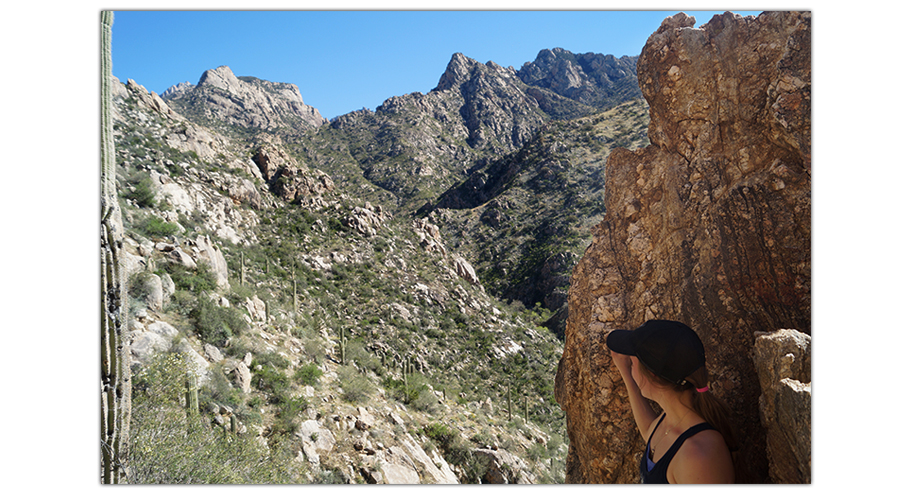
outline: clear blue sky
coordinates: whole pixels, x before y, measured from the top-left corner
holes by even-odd
[[[387,98],[417,91],[425,94],[436,86],[453,54],[459,52],[482,63],[491,61],[518,69],[526,62],[534,60],[541,49],[560,47],[575,53],[599,53],[617,56],[638,56],[648,36],[657,29],[664,18],[679,11],[158,11],[116,11],[113,27],[113,74],[123,82],[130,79],[159,94],[174,84],[187,81],[195,85],[204,71],[225,64],[238,76],[252,76],[271,81],[297,84],[306,104],[316,107],[328,119],[365,107],[373,110]],[[698,28],[719,11],[685,11],[696,18]],[[743,15],[757,15],[759,11],[739,12]]]

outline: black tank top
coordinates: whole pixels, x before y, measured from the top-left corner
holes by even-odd
[[[665,417],[665,413],[659,420],[650,437],[640,462],[640,476],[642,484],[669,484],[667,478],[667,470],[671,461],[685,440],[702,431],[710,429],[714,429],[709,423],[705,422],[695,425],[688,429],[680,435],[667,451],[656,463],[651,465],[650,458],[650,442],[656,430]]]

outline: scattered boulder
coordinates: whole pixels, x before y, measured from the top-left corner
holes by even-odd
[[[260,299],[255,295],[251,298],[247,298],[245,302],[245,307],[247,310],[251,321],[266,322],[267,317],[266,312],[266,303]]]
[[[151,310],[156,311],[160,311],[163,306],[165,297],[162,278],[156,274],[148,273],[145,279],[144,283],[146,295],[145,298],[147,307]]]
[[[298,431],[294,434],[301,439],[301,444],[303,453],[307,461],[316,465],[320,463],[319,452],[327,452],[332,450],[336,443],[336,439],[331,431],[323,427],[315,420],[307,420],[302,422]]]
[[[203,345],[204,351],[209,359],[214,363],[220,362],[224,360],[224,357],[216,346],[207,343]]]
[[[479,285],[480,283],[473,266],[463,257],[456,255],[458,256],[454,256],[454,262],[453,262],[456,273],[465,280],[474,285]]]
[[[207,235],[197,237],[194,241],[198,262],[206,262],[216,277],[217,287],[223,290],[228,290],[230,286],[228,279],[228,271],[227,262],[221,250],[214,244]]]
[[[247,393],[251,392],[252,388],[251,384],[252,380],[252,373],[248,364],[243,361],[238,361],[233,363],[228,371],[231,373],[235,384],[243,393]]]
[[[535,479],[532,474],[527,471],[528,467],[526,463],[520,458],[505,450],[501,449],[495,450],[482,448],[474,449],[475,456],[485,458],[487,462],[487,471],[483,480],[490,484],[535,484]]]
[[[368,237],[372,237],[376,235],[378,229],[386,219],[387,215],[381,206],[374,207],[367,201],[364,207],[354,207],[349,215],[344,219],[344,223],[361,234]]]
[[[202,385],[208,382],[209,376],[208,372],[209,362],[193,349],[186,339],[181,337],[177,329],[168,323],[161,321],[154,321],[145,328],[139,323],[132,333],[133,339],[131,346],[132,364],[138,366],[150,363],[157,354],[168,352],[176,352],[183,353],[191,370],[197,378],[198,382]]]
[[[364,431],[372,427],[375,423],[375,419],[374,415],[370,414],[364,407],[358,407],[359,417],[356,419],[355,426],[357,430]]]

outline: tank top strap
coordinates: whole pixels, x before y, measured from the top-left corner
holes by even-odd
[[[688,429],[679,436],[670,448],[677,451],[684,442],[684,441],[698,433],[707,430],[714,430],[713,426],[707,422],[703,422],[695,425]]]
[[[664,419],[666,415],[664,412],[661,417],[660,417],[649,438],[648,439],[648,447],[650,441],[655,434],[656,431]]]

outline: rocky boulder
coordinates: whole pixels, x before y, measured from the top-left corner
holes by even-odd
[[[313,464],[320,464],[320,452],[328,452],[332,450],[337,442],[332,432],[319,424],[317,420],[305,420],[300,426],[296,434],[300,438],[301,442],[302,451],[307,461]]]
[[[130,349],[134,368],[151,363],[157,354],[172,352],[183,353],[188,365],[200,384],[206,384],[209,379],[209,363],[203,356],[196,352],[187,340],[179,335],[178,329],[167,323],[162,321],[154,321],[148,325],[136,322],[131,333],[133,340]]]
[[[649,146],[635,151],[615,149],[607,159],[606,219],[593,228],[594,240],[574,270],[570,290],[565,349],[556,373],[556,399],[566,413],[569,446],[566,481],[577,483],[635,483],[644,442],[636,430],[623,384],[605,345],[605,336],[615,328],[634,328],[650,318],[676,319],[693,326],[705,343],[712,390],[730,405],[745,461],[758,482],[770,481],[765,432],[757,405],[761,392],[751,355],[755,332],[788,328],[809,332],[811,320],[811,188],[810,123],[811,15],[807,12],[772,12],[745,18],[726,12],[695,30],[694,19],[682,14],[668,18],[647,41],[636,67],[641,88],[650,107]]]
[[[271,144],[263,144],[258,146],[252,158],[263,178],[268,184],[273,193],[288,202],[302,202],[307,201],[311,198],[317,198],[334,190],[334,183],[328,175],[316,169],[310,169],[297,164],[295,160],[279,147]]]
[[[753,351],[753,358],[758,374],[762,393],[759,400],[760,415],[766,431],[766,448],[770,466],[770,476],[773,482],[792,484],[811,483],[811,337],[795,330],[780,330],[776,332],[758,332]]]
[[[535,479],[532,474],[528,472],[528,467],[523,460],[505,450],[501,449],[496,450],[479,448],[474,450],[474,454],[478,457],[482,457],[486,459],[487,467],[487,471],[483,479],[490,484],[535,484]]]
[[[216,277],[217,287],[222,290],[228,290],[230,286],[228,279],[228,271],[227,262],[220,248],[212,243],[209,237],[204,235],[196,238],[193,244],[197,262],[206,262]]]
[[[377,234],[377,230],[382,224],[388,216],[381,206],[374,207],[367,201],[364,207],[354,207],[349,215],[344,219],[344,223],[361,234],[368,237],[372,237]]]

